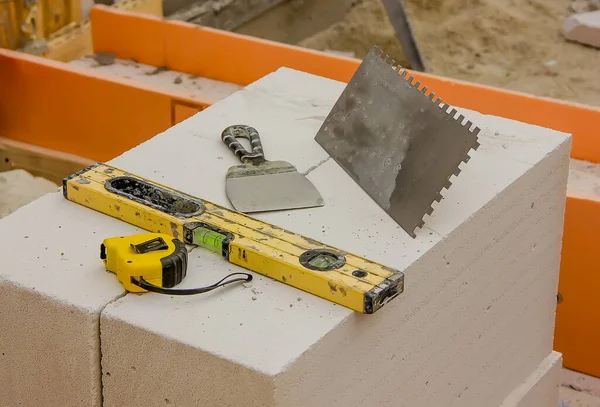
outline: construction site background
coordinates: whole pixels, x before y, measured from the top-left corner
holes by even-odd
[[[547,97],[595,106],[600,105],[600,83],[598,79],[600,50],[567,41],[561,34],[561,28],[566,18],[574,12],[600,9],[597,0],[406,0],[405,5],[427,69],[427,73]],[[236,28],[235,32],[323,51],[363,58],[374,43],[379,45],[403,64],[408,64],[395,31],[380,0],[288,0]],[[0,216],[5,216],[36,198],[57,188],[56,182],[34,177],[21,169],[0,173]],[[600,406],[600,386],[596,379],[565,371],[561,392],[566,406]],[[190,4],[169,9],[169,0],[163,1],[166,17],[177,18]]]

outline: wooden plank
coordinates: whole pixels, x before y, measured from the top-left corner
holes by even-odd
[[[47,46],[47,52],[43,54],[44,57],[58,61],[67,62],[74,60],[93,53],[92,30],[90,19],[75,23],[74,22],[64,27],[48,37]],[[159,17],[163,16],[162,0],[122,0],[110,6],[112,9],[132,11],[136,13]]]
[[[75,155],[45,148],[0,137],[0,172],[16,169],[23,169],[35,176],[39,176],[47,179],[60,185],[64,177],[74,173],[94,163],[95,161]]]
[[[55,34],[49,37],[48,44],[48,51],[43,57],[64,62],[68,62],[72,60],[77,59],[92,52],[91,24],[88,20],[81,23],[73,23],[56,32]]]

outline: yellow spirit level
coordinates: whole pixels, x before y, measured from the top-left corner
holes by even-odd
[[[239,213],[104,164],[98,163],[63,179],[63,195],[69,200],[152,232],[168,234],[186,243],[203,247],[218,253],[232,263],[362,313],[372,314],[404,291],[404,274],[397,270],[329,246],[246,215]]]

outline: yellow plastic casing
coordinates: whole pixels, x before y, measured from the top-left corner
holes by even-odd
[[[103,241],[103,247],[101,257],[105,265],[107,270],[116,274],[117,278],[123,285],[126,290],[130,292],[147,292],[147,291],[130,282],[132,277],[138,279],[142,275],[146,281],[159,287],[163,287],[163,266],[162,259],[169,256],[175,252],[176,248],[172,236],[166,234],[156,233],[143,233],[131,236],[123,236],[108,238]],[[141,254],[137,253],[132,249],[131,245],[137,245],[159,237],[162,237],[167,246],[166,250],[159,250]]]

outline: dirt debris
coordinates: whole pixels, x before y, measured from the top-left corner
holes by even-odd
[[[112,65],[116,59],[117,55],[109,53],[102,52],[98,52],[93,55],[93,59],[94,59],[96,63],[103,66]]]
[[[351,53],[359,58],[363,58],[375,43],[402,65],[407,65],[408,63],[394,29],[389,20],[386,9],[380,1],[360,0],[351,5],[344,19],[332,25],[326,29],[301,41],[298,45],[323,51],[334,51]]]
[[[159,73],[168,71],[170,70],[166,67],[162,66],[161,67],[157,67],[154,69],[148,72],[146,72],[146,75],[150,76],[159,74]]]

